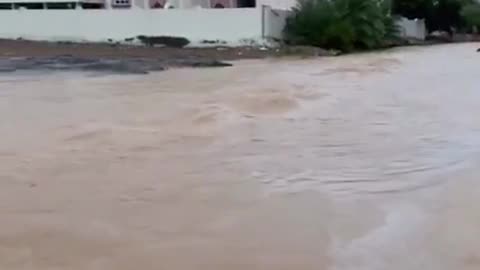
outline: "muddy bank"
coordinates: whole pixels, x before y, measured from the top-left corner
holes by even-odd
[[[147,74],[153,71],[163,71],[169,68],[188,67],[228,67],[233,65],[229,61],[245,59],[259,59],[290,56],[306,58],[315,57],[334,56],[342,54],[338,51],[325,49],[309,46],[287,46],[279,48],[255,47],[234,47],[184,48],[145,46],[133,46],[108,43],[43,42],[22,40],[10,40],[0,39],[0,73],[28,70],[69,71],[101,72],[123,74]],[[403,41],[397,44],[392,44],[388,48],[403,46],[432,45],[439,43],[432,41]]]
[[[162,71],[172,67],[228,67],[233,65],[228,63],[210,59],[166,59],[126,58],[122,59],[102,58],[77,57],[70,55],[64,55],[62,56],[39,57],[5,58],[0,60],[0,73],[20,71],[39,71],[43,70],[48,71],[80,71],[125,74],[147,74],[153,71]]]
[[[243,59],[260,59],[280,54],[278,50],[263,48],[244,47],[238,48],[219,47],[211,48],[181,48],[159,47],[128,46],[112,44],[83,44],[77,43],[39,42],[20,40],[0,40],[0,72],[9,72],[23,70],[70,70],[123,73],[145,74],[151,71],[160,71],[172,67],[224,67],[231,66],[227,61]]]
[[[10,40],[0,39],[0,57],[48,57],[66,55],[71,55],[77,57],[91,57],[121,59],[128,58],[181,59],[202,58],[206,58],[220,60],[259,59],[276,55],[277,51],[264,48],[244,47],[237,48],[223,47],[201,48],[181,48],[159,47],[129,46],[112,44],[51,42],[43,42],[20,40]]]

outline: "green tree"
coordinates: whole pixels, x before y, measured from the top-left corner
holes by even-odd
[[[356,49],[370,49],[381,47],[388,38],[395,36],[396,29],[394,19],[390,14],[390,9],[386,8],[383,1],[375,0],[299,0],[297,7],[293,9],[293,14],[288,18],[285,30],[289,41],[296,44],[311,45],[317,46],[329,49],[338,49],[344,51],[350,51]]]
[[[433,10],[434,2],[433,0],[394,0],[392,6],[392,11],[394,14],[398,14],[405,17],[409,19],[423,19],[427,18],[432,10]]]
[[[434,7],[429,17],[427,17],[427,27],[431,30],[441,30],[445,31],[450,32],[455,29],[460,29],[464,27],[464,22],[460,13],[461,9],[465,2],[461,0],[438,0],[434,2]]]
[[[419,19],[426,19],[426,25],[429,31],[440,30],[450,32],[455,29],[458,30],[464,28],[465,24],[461,11],[464,6],[471,4],[474,0],[393,0],[393,13],[412,19],[418,18]]]
[[[480,28],[480,4],[478,3],[472,3],[464,6],[461,11],[462,18],[464,19],[467,25],[470,29],[474,28],[478,31]]]

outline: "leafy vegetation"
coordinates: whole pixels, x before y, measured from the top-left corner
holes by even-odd
[[[303,45],[311,45],[329,49],[337,49],[343,51],[351,51],[357,49],[372,49],[382,47],[391,39],[396,37],[397,29],[394,18],[390,14],[390,7],[387,1],[380,0],[299,0],[297,5],[287,23],[285,30],[288,39],[291,43]]]
[[[411,19],[425,19],[427,30],[431,32],[439,30],[451,33],[460,32],[476,32],[480,30],[480,2],[476,0],[298,0],[298,4],[289,18],[285,29],[287,40],[291,43],[299,45],[311,45],[331,49],[346,51],[380,48],[384,46],[397,38],[398,31],[393,14]]]
[[[463,13],[471,14],[472,6],[476,0],[394,0],[392,6],[392,12],[410,19],[425,19],[427,28],[430,32],[438,30],[450,32],[457,31],[461,31],[465,30],[466,23],[466,19]]]
[[[477,31],[480,29],[480,4],[476,3],[471,3],[473,4],[468,4],[463,7],[461,11],[461,14],[465,21],[467,25],[470,29]]]

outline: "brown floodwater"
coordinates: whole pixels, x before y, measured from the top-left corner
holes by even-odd
[[[82,73],[15,73],[0,76],[0,270],[159,270],[225,269],[406,270],[474,270],[480,269],[480,87],[480,55],[475,52],[479,44],[461,44],[429,47],[413,47],[378,53],[362,54],[333,58],[240,61],[229,69],[179,69],[143,76],[100,76]]]

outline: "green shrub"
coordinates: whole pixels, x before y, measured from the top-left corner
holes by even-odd
[[[394,14],[398,14],[409,19],[425,19],[429,17],[432,13],[434,9],[435,3],[433,2],[439,3],[439,0],[392,0],[392,11]]]
[[[293,14],[288,18],[285,30],[288,41],[295,44],[316,46],[328,49],[337,49],[343,51],[350,51],[356,49],[370,49],[382,47],[387,39],[395,37],[397,32],[397,28],[393,17],[390,16],[389,9],[383,1],[375,0],[299,0],[298,4],[293,10]]]
[[[480,4],[476,3],[472,4],[469,4],[464,6],[461,11],[462,18],[464,19],[467,25],[471,28],[477,28],[477,31],[480,27]]]
[[[411,19],[425,19],[426,25],[430,32],[438,30],[450,32],[454,31],[460,31],[464,30],[465,24],[464,16],[462,16],[463,11],[466,6],[470,6],[478,0],[392,0],[393,4],[392,13]]]

